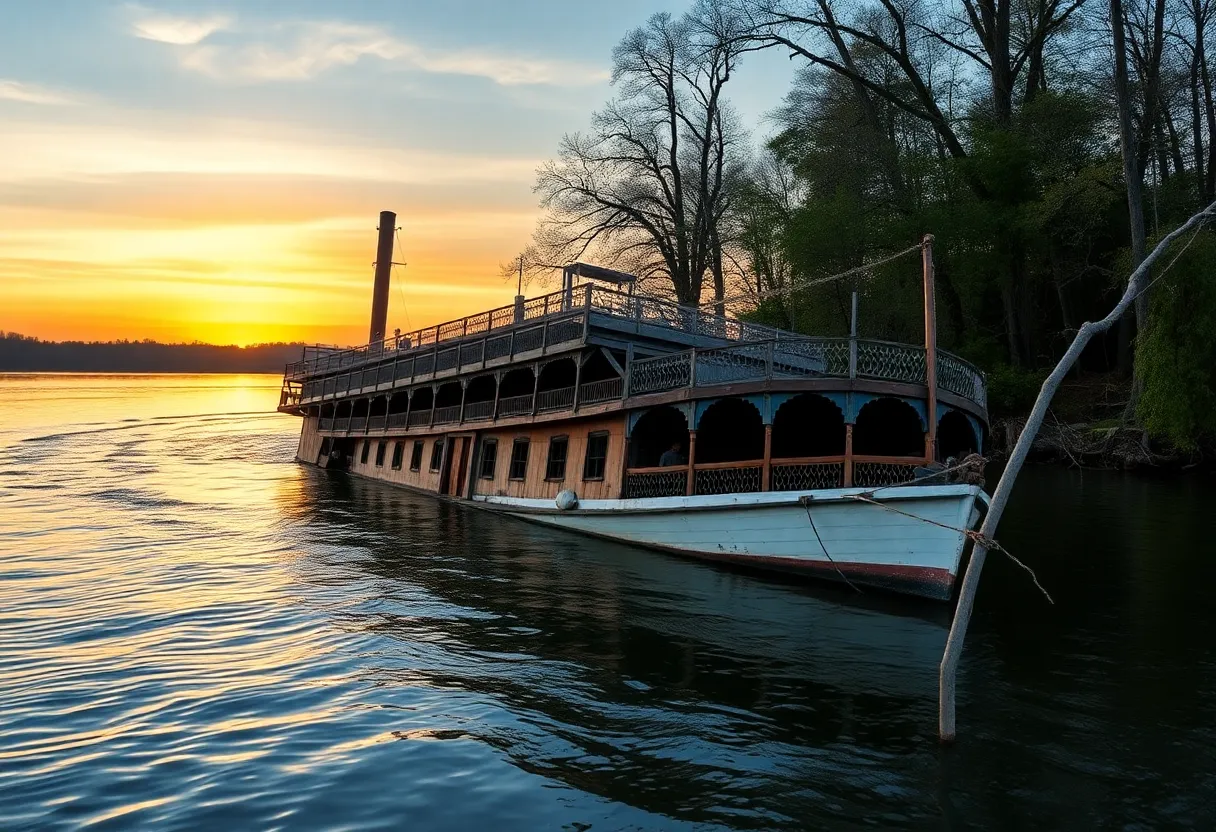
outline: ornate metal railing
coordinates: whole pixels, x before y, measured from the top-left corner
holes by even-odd
[[[687,469],[682,467],[653,470],[627,471],[624,478],[622,497],[626,499],[680,496],[685,495],[687,482]]]
[[[432,409],[427,409],[410,411],[408,415],[408,427],[414,427],[428,425],[432,422]]]
[[[771,491],[797,491],[836,488],[842,487],[844,483],[844,462],[800,463],[784,463],[780,460],[773,460],[771,468]]]
[[[699,495],[758,492],[762,490],[763,464],[723,464],[719,465],[694,465],[694,494]]]
[[[924,462],[909,463],[877,462],[855,461],[853,468],[853,475],[854,485],[864,487],[876,487],[887,486],[910,482],[916,478],[916,468]]]
[[[749,381],[762,381],[777,378],[812,378],[816,377],[863,378],[919,384],[926,384],[925,353],[923,347],[880,341],[843,338],[809,338],[785,339],[692,350],[632,361],[628,366],[630,396],[688,387],[703,387]],[[977,368],[956,356],[938,352],[939,387],[986,408],[986,398],[983,375]]]

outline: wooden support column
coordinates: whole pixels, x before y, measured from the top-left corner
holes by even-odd
[[[922,253],[924,288],[925,350],[926,372],[926,392],[927,424],[925,454],[927,463],[932,464],[936,457],[937,397],[936,355],[935,290],[935,280],[932,247],[934,237],[930,234],[925,234],[922,244]]]
[[[494,373],[496,387],[492,415],[492,420],[497,420],[498,416],[499,404],[501,396],[501,383],[503,375],[503,371],[498,371]]]
[[[459,414],[458,424],[463,424],[464,420],[464,413],[467,394],[468,379],[461,379],[462,397]]]
[[[764,449],[762,476],[762,491],[766,492],[771,490],[771,454],[772,424],[765,424]]]
[[[581,369],[584,363],[582,353],[576,361],[576,373],[572,403],[572,411],[577,412],[579,405],[579,396],[581,381]]]
[[[538,405],[539,381],[539,377],[542,369],[540,363],[536,363],[533,365],[534,373],[534,384],[533,399],[531,409],[531,415],[536,416]]]
[[[686,495],[690,496],[694,494],[695,486],[695,470],[696,430],[689,430],[689,448],[687,468],[686,491]]]
[[[853,424],[846,424],[845,447],[843,474],[843,487],[852,487],[853,483]]]

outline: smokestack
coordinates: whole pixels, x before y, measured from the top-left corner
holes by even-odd
[[[394,240],[396,213],[383,210],[380,214],[378,242],[375,271],[369,339],[369,343],[382,341],[386,335],[386,329]]]

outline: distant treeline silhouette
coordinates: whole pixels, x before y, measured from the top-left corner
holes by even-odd
[[[168,344],[148,340],[138,341],[84,342],[77,341],[53,342],[13,333],[0,332],[0,371],[85,372],[183,372],[206,373],[280,373],[288,362],[301,359],[303,345],[299,343],[268,343],[241,347],[233,345],[222,346],[202,343]]]

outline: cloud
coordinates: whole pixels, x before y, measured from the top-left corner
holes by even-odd
[[[0,100],[14,101],[23,103],[58,106],[76,104],[76,99],[63,93],[55,91],[42,87],[4,79],[0,79]]]
[[[169,44],[182,46],[198,44],[212,34],[228,28],[231,23],[231,18],[219,15],[201,18],[173,16],[157,13],[135,5],[133,9],[138,17],[132,24],[137,37]]]
[[[193,41],[176,41],[184,46],[180,60],[184,67],[223,80],[285,81],[310,79],[332,69],[351,65],[370,57],[403,69],[430,73],[482,77],[504,86],[525,85],[580,86],[608,81],[607,70],[573,62],[491,53],[484,50],[430,49],[392,34],[378,27],[340,22],[301,22],[275,26],[225,44],[200,43],[206,34]]]

